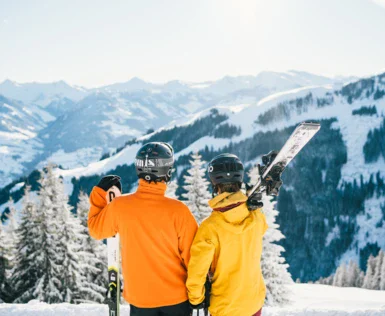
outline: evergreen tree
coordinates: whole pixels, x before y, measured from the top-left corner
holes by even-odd
[[[89,235],[87,222],[88,220],[88,214],[90,206],[88,194],[80,192],[79,197],[79,201],[77,205],[77,215],[82,225],[85,236],[86,235],[83,241],[81,256],[83,263],[83,269],[88,286],[85,293],[84,298],[85,301],[89,301],[102,303],[105,298],[105,294],[108,283],[107,247],[102,241],[96,240]]]
[[[174,181],[170,181],[167,185],[167,189],[165,195],[170,198],[177,199],[178,199],[177,194],[176,196],[176,191],[178,188],[177,180],[172,180]]]
[[[333,284],[334,276],[334,275],[332,275],[324,279],[324,283],[322,284],[331,285]]]
[[[257,165],[256,165],[252,167],[248,173],[249,179],[249,184],[250,186],[254,186],[257,182],[259,178],[259,170]]]
[[[336,270],[335,275],[334,273],[333,281],[332,285],[334,286],[338,286],[338,287],[342,286],[342,276],[341,278],[342,272],[342,265],[340,265]]]
[[[11,290],[7,276],[7,271],[9,266],[8,263],[7,254],[8,248],[6,242],[6,234],[1,219],[0,221],[0,301],[8,302],[12,302]]]
[[[381,269],[380,280],[380,290],[385,290],[385,258],[382,263]]]
[[[349,287],[359,287],[363,286],[360,284],[360,275],[361,271],[358,266],[358,265],[355,261],[351,260],[349,263],[347,271],[347,275],[346,286]]]
[[[40,250],[33,253],[30,257],[33,264],[32,270],[37,272],[37,282],[19,299],[22,300],[32,297],[48,303],[69,302],[73,303],[79,301],[81,293],[85,292],[84,285],[84,278],[81,272],[81,262],[79,259],[78,253],[81,247],[82,239],[81,233],[82,229],[79,221],[75,219],[68,204],[68,197],[64,192],[64,186],[61,180],[55,176],[52,165],[48,165],[43,172],[39,181],[40,185],[39,196],[39,207],[37,211],[37,215],[39,226],[37,241],[40,245]]]
[[[188,171],[188,175],[184,177],[186,185],[185,184],[184,189],[188,192],[183,194],[183,197],[187,200],[186,205],[188,206],[198,223],[201,223],[204,219],[210,215],[211,211],[210,207],[208,205],[208,201],[211,197],[208,188],[209,184],[205,177],[205,168],[202,166],[206,163],[201,160],[201,156],[197,153],[191,155],[193,160],[190,159],[191,167]]]
[[[29,290],[34,286],[38,279],[38,273],[36,264],[32,261],[32,257],[41,250],[41,246],[39,243],[39,235],[40,223],[37,216],[37,211],[35,203],[32,201],[30,193],[30,186],[26,186],[24,193],[23,202],[20,217],[20,224],[18,228],[18,234],[20,237],[16,246],[17,252],[15,260],[15,268],[12,280],[15,288],[15,294],[16,302],[20,303],[27,302],[33,297]]]
[[[61,274],[64,267],[61,265],[63,261],[62,253],[58,251],[58,241],[59,229],[57,221],[58,212],[57,205],[57,180],[53,173],[53,166],[49,165],[42,173],[39,181],[40,189],[38,193],[39,203],[37,211],[37,222],[39,223],[37,241],[41,245],[41,249],[31,254],[31,261],[33,265],[32,269],[37,271],[37,282],[18,299],[22,301],[33,299],[37,299],[49,303],[54,303],[63,302],[64,298],[61,291],[62,289]]]
[[[344,263],[337,268],[335,275],[333,279],[333,286],[344,287],[348,287],[350,286],[349,281],[349,277],[348,266]]]
[[[271,306],[276,305],[282,305],[290,301],[290,294],[291,294],[287,285],[292,284],[293,282],[287,268],[288,270],[289,265],[285,263],[285,259],[281,256],[284,249],[282,246],[275,244],[279,241],[284,238],[284,236],[279,229],[279,225],[275,223],[278,212],[275,208],[276,202],[272,202],[272,197],[264,196],[263,201],[264,205],[263,210],[269,228],[266,233],[263,240],[263,251],[261,261],[261,265],[262,271],[266,285],[266,304]]]
[[[372,283],[373,281],[376,264],[376,258],[372,255],[370,255],[367,262],[367,268],[363,284],[363,288],[370,289],[371,289]]]
[[[8,262],[7,275],[7,279],[10,280],[13,273],[14,265],[17,253],[17,246],[19,238],[17,231],[18,225],[16,219],[16,210],[14,205],[14,201],[11,197],[8,204],[9,212],[7,215],[7,225],[5,228],[5,240],[7,247],[7,258]]]
[[[62,256],[61,264],[64,268],[61,275],[62,285],[61,293],[62,292],[64,302],[75,303],[83,299],[84,293],[89,292],[83,270],[84,263],[82,260],[81,252],[85,237],[84,228],[80,223],[80,220],[74,216],[71,210],[73,208],[68,205],[68,198],[64,193],[64,188],[60,181],[58,183],[58,211],[57,222],[62,229],[57,233],[61,235],[58,241],[58,245],[57,249]]]
[[[362,271],[360,271],[358,279],[356,285],[357,283],[356,287],[360,288],[364,287],[363,286],[365,275],[366,274]]]
[[[380,250],[376,258],[376,263],[372,280],[371,281],[371,289],[375,290],[379,290],[380,289],[381,277],[381,270],[384,259],[384,252],[381,250]]]

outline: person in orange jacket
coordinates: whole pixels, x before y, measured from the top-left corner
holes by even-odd
[[[262,250],[262,238],[268,227],[264,215],[261,211],[262,203],[258,200],[248,203],[248,197],[241,192],[244,170],[242,163],[237,156],[230,154],[223,154],[214,158],[208,165],[208,173],[216,196],[208,202],[213,210],[211,215],[203,221],[199,228],[191,249],[191,256],[188,268],[187,286],[189,299],[192,307],[197,309],[209,307],[210,314],[214,316],[243,316],[260,315],[265,298],[266,290],[261,270],[260,262]],[[208,271],[211,276],[211,291],[208,305],[205,299],[205,284]]]
[[[130,316],[189,316],[191,312],[185,283],[187,278],[187,269],[190,257],[190,248],[197,229],[197,223],[186,205],[177,200],[165,197],[166,183],[170,181],[174,159],[172,147],[168,143],[153,142],[146,144],[138,151],[135,162],[137,174],[139,178],[139,185],[136,193],[119,196],[108,205],[106,199],[106,192],[114,185],[119,186],[119,176],[105,176],[92,191],[90,197],[91,206],[88,219],[88,223],[90,235],[97,239],[103,239],[111,237],[119,232],[121,243],[122,265],[123,277],[125,281],[123,296],[131,305]]]

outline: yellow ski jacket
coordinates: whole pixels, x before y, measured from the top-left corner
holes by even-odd
[[[260,264],[262,249],[262,238],[268,226],[264,215],[260,209],[250,212],[245,203],[247,198],[242,192],[232,193],[225,192],[210,200],[209,204],[215,211],[202,222],[194,239],[191,251],[191,256],[188,268],[187,290],[190,302],[195,305],[199,304],[204,300],[205,290],[204,285],[209,269],[213,276],[211,296],[209,312],[212,316],[250,316],[259,311],[264,303],[266,291]]]

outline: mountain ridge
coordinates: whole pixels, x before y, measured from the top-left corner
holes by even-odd
[[[0,154],[0,160],[15,166],[0,173],[0,187],[9,183],[18,176],[28,172],[52,159],[67,169],[83,165],[99,159],[103,153],[107,155],[131,139],[139,137],[149,131],[176,122],[183,121],[185,117],[193,116],[199,112],[217,105],[231,108],[250,105],[274,93],[307,84],[313,80],[317,83],[333,84],[333,79],[302,72],[292,72],[288,74],[272,72],[263,72],[256,76],[241,76],[235,77],[227,76],[217,81],[201,83],[188,83],[176,80],[160,85],[148,83],[138,78],[133,78],[127,82],[91,89],[72,87],[63,81],[42,84],[34,83],[18,84],[8,80],[0,85],[0,94],[6,92],[4,86],[10,86],[9,94],[20,99],[15,101],[23,104],[23,106],[51,118],[35,130],[36,137],[17,143],[15,149],[19,152],[29,151],[28,161],[23,158],[14,161],[10,148],[5,148]]]

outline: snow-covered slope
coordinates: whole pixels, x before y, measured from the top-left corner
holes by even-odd
[[[25,162],[31,161],[41,150],[43,146],[37,136],[40,130],[46,126],[49,122],[54,120],[54,117],[38,106],[34,105],[27,105],[20,102],[6,98],[0,95],[0,184],[8,183],[13,176],[19,175],[25,171],[24,166]]]
[[[263,316],[328,316],[332,315],[337,316],[381,316],[385,314],[385,291],[376,291],[354,288],[340,288],[323,285],[296,284],[290,287],[293,292],[293,300],[292,304],[284,307],[263,307]],[[49,304],[32,301],[28,304],[0,304],[0,314],[3,316],[49,316],[53,315],[58,316],[81,315],[88,316],[102,316],[107,315],[108,311],[107,305],[97,304],[82,304],[78,305],[62,304]],[[129,305],[122,305],[121,310],[121,316],[130,315]]]

